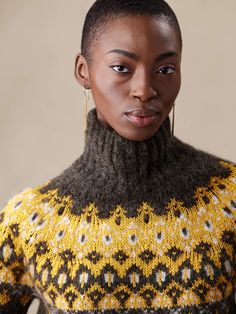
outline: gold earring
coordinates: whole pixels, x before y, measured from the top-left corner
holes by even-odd
[[[86,131],[87,128],[87,116],[89,101],[89,90],[83,87],[83,94],[84,110],[84,127]]]
[[[172,110],[172,133],[171,131],[172,135],[173,137],[174,135],[174,131],[175,117],[175,105],[174,103]]]

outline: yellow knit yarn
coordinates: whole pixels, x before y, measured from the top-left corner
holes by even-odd
[[[140,205],[137,217],[127,217],[125,208],[118,204],[116,208],[112,208],[110,217],[101,219],[95,204],[89,204],[78,217],[70,212],[73,203],[70,196],[60,198],[56,190],[51,190],[46,196],[39,193],[40,187],[26,190],[12,198],[1,213],[4,217],[0,223],[0,247],[3,253],[3,261],[0,260],[0,282],[37,287],[37,290],[48,303],[59,309],[67,311],[121,309],[122,299],[124,308],[173,308],[175,299],[179,307],[190,305],[199,305],[203,302],[197,291],[204,290],[204,303],[222,301],[232,294],[236,280],[236,270],[231,267],[235,258],[233,244],[223,239],[223,233],[235,231],[236,208],[232,205],[236,200],[236,167],[223,161],[223,165],[231,170],[231,176],[227,178],[212,177],[208,187],[200,187],[195,191],[196,205],[189,209],[174,199],[169,200],[167,215],[156,215],[153,208],[146,202]],[[98,278],[102,273],[104,285],[96,283],[85,289],[91,277]],[[3,291],[0,295],[0,306],[9,303],[12,297]],[[12,271],[19,266],[23,274],[18,283]],[[11,260],[13,253],[18,257],[24,254],[24,265],[20,259]],[[209,250],[196,249],[202,244],[208,245]],[[194,272],[196,278],[191,285],[187,285]],[[220,276],[216,277],[216,270],[225,269]],[[126,276],[129,284],[119,284]],[[58,212],[62,205],[65,209],[62,216]],[[153,284],[145,279],[153,275]],[[227,252],[227,257],[222,261],[222,252]],[[217,278],[214,287],[208,282]],[[206,196],[210,201],[207,205],[204,200]],[[10,236],[14,245],[7,240]],[[204,276],[199,273],[204,269]],[[219,185],[225,185],[222,190]],[[108,267],[106,273],[103,267]],[[84,294],[79,290],[84,288]],[[82,264],[83,269],[78,273]],[[111,293],[106,292],[110,287]],[[26,302],[22,297],[22,303]],[[50,262],[51,268],[47,267]]]

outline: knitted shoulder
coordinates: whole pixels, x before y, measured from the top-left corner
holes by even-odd
[[[203,175],[212,176],[227,177],[235,172],[236,163],[225,159],[221,157],[197,148],[176,138],[176,143],[175,147],[177,148],[175,153],[176,159],[180,161],[180,164],[184,165],[185,171],[189,171],[199,176]]]
[[[21,223],[26,217],[30,217],[30,214],[35,212],[39,206],[43,201],[41,193],[39,192],[41,187],[45,184],[31,188],[26,188],[13,196],[0,211],[0,230],[2,224],[3,227],[10,226]]]
[[[220,162],[219,162],[223,167],[229,171],[229,174],[227,178],[222,179],[223,185],[225,182],[225,186],[228,187],[228,192],[227,192],[228,194],[230,189],[231,193],[233,201],[233,203],[236,210],[236,163],[231,162],[226,160],[220,160]]]
[[[200,191],[206,196],[205,199],[209,199],[210,195],[218,195],[221,199],[223,192],[228,194],[231,200],[236,201],[236,167],[235,163],[224,159],[217,156],[196,148],[177,139],[175,143],[175,150],[174,154],[175,161],[171,167],[170,175],[167,179],[168,184],[175,194],[175,198],[184,203],[186,207],[190,207],[196,204],[197,199],[199,198],[196,193]],[[175,171],[175,175],[173,177],[173,167]]]
[[[200,150],[196,150],[196,157],[193,162],[195,163],[195,167],[200,167],[198,168],[202,171],[207,172],[211,172],[211,176],[213,177],[224,178],[234,178],[236,175],[236,163],[216,155],[211,154],[207,152]]]

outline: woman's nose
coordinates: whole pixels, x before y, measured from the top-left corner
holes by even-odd
[[[131,91],[132,97],[136,98],[143,102],[145,102],[149,101],[157,96],[157,92],[153,86],[151,76],[146,73],[142,72],[144,73],[137,73],[135,76],[134,74]]]

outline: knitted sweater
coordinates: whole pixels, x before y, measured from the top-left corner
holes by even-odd
[[[171,135],[169,117],[165,120],[158,132],[151,138],[143,142],[130,141],[120,136],[113,130],[98,121],[95,108],[89,112],[84,152],[72,165],[58,176],[37,187],[26,189],[13,197],[0,213],[0,313],[11,314],[25,313],[34,296],[42,301],[41,313],[71,313],[235,313],[236,272],[235,261],[236,252],[235,243],[236,189],[236,165],[230,162],[196,149]]]

